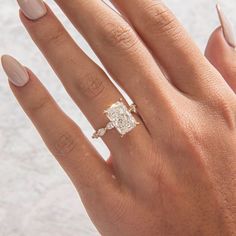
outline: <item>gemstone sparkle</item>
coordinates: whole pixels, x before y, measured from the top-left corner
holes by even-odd
[[[135,119],[131,113],[123,103],[119,101],[114,104],[108,109],[105,112],[108,118],[111,122],[113,125],[122,136],[129,132],[137,126],[137,123]]]

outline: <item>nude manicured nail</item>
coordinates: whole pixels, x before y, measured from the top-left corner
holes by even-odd
[[[14,84],[15,86],[19,87],[23,87],[29,80],[29,76],[27,71],[26,70],[17,60],[10,56],[6,55],[3,55],[1,59],[3,68],[6,73],[8,77],[10,82]]]
[[[217,4],[217,10],[221,24],[223,31],[225,39],[230,46],[234,48],[236,47],[236,42],[235,33],[233,27],[233,26],[229,20],[224,13],[219,4]]]
[[[36,20],[42,17],[46,14],[47,10],[45,5],[43,1],[41,0],[17,0],[20,7],[22,11],[26,17],[32,20]]]

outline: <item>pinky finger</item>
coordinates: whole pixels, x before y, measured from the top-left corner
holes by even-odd
[[[33,73],[19,64],[16,60],[9,56],[2,56],[2,64],[4,69],[9,78],[11,88],[22,107],[34,124],[46,144],[73,182],[79,192],[84,203],[90,215],[93,220],[100,219],[109,218],[104,212],[103,208],[107,206],[112,194],[118,193],[117,181],[113,178],[111,170],[103,159],[99,155],[90,143],[85,137],[79,128],[70,118],[66,116]],[[96,219],[94,219],[93,215],[96,215]],[[101,214],[99,218],[97,214]]]
[[[215,67],[221,74],[225,80],[234,91],[235,93],[236,91],[236,50],[229,46],[225,41],[222,30],[221,28],[217,28],[212,34],[207,46],[205,54],[208,59]]]
[[[236,92],[236,49],[235,51],[236,45],[236,40],[234,35],[233,28],[230,22],[226,17],[219,5],[217,6],[219,17],[220,17],[221,27],[218,27],[212,34],[210,38],[206,49],[205,54],[208,59],[222,75],[227,83],[228,83],[234,92]]]

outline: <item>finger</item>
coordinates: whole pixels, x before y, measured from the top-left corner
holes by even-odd
[[[205,54],[208,59],[215,67],[221,74],[224,78],[225,80],[236,93],[236,52],[232,47],[227,44],[223,35],[222,28],[217,28],[213,33],[210,38],[206,49]]]
[[[101,1],[93,0],[89,1],[77,0],[69,0],[65,1],[61,0],[56,0],[57,3],[87,40],[113,78],[117,81],[139,107],[139,111],[147,126],[151,123],[156,126],[156,119],[151,120],[156,114],[155,109],[157,106],[159,110],[159,114],[166,114],[167,111],[166,104],[169,100],[176,96],[176,91],[164,77],[152,56],[128,23]]]
[[[103,211],[112,195],[115,198],[118,191],[118,183],[112,176],[113,174],[110,168],[108,168],[104,160],[99,155],[81,132],[78,126],[64,114],[43,86],[38,80],[33,73],[23,67],[14,59],[8,56],[2,56],[2,62],[3,66],[11,82],[10,87],[24,110],[35,125],[46,144],[73,182],[81,195],[85,205],[93,217],[95,213],[100,215],[104,220],[105,211]]]
[[[103,113],[110,105],[118,101],[122,98],[124,102],[125,100],[116,87],[112,83],[101,68],[96,65],[77,45],[66,31],[58,20],[48,7],[47,10],[47,14],[38,20],[31,21],[21,14],[21,19],[34,41],[43,53],[61,80],[68,92],[83,112],[96,130],[106,126],[107,120]],[[103,138],[109,148],[113,152],[126,152],[127,137],[121,140],[120,136],[116,130],[110,130]],[[140,124],[129,134],[129,138],[134,141],[138,134],[144,137],[148,135],[146,128],[142,124],[141,120],[137,117],[136,118]]]
[[[208,42],[207,48],[206,49],[205,54],[208,59],[216,68],[222,75],[226,81],[234,91],[235,93],[236,91],[236,52],[235,48],[236,46],[236,42],[234,38],[234,33],[229,21],[227,20],[225,15],[221,15],[223,14],[222,10],[220,11],[219,11],[221,18],[221,22],[222,26],[216,29],[212,34]]]
[[[84,113],[95,129],[105,127],[108,121],[103,111],[123,97],[101,69],[85,55],[82,51],[71,38],[51,11],[47,7],[47,14],[42,17],[38,20],[33,21],[26,18],[21,14],[21,19],[33,39],[43,53],[58,75],[68,92],[80,108]],[[124,180],[136,180],[130,176],[138,175],[138,170],[143,167],[145,160],[140,160],[141,144],[147,145],[151,138],[140,118],[136,115],[135,118],[140,124],[122,138],[118,132],[114,129],[108,131],[103,138],[109,149],[113,157],[113,165],[117,175]],[[127,159],[127,153],[132,153],[132,157],[130,154]]]
[[[211,81],[208,79],[209,69],[209,64],[183,27],[174,15],[162,1],[144,0],[111,0],[126,17],[133,26],[166,72],[174,85],[180,90],[188,94],[200,95],[205,92],[210,93],[204,89],[210,87],[207,85],[212,85]],[[216,76],[219,83],[222,83],[221,78]]]

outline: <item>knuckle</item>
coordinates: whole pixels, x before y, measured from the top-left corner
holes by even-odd
[[[218,116],[219,120],[223,120],[224,124],[226,124],[230,129],[234,128],[236,124],[234,123],[236,122],[235,115],[235,111],[234,109],[236,100],[235,99],[234,94],[226,93],[222,91],[216,91],[214,95],[210,99],[210,108],[207,109],[213,109],[213,113]]]
[[[32,101],[30,105],[25,108],[31,113],[38,113],[42,112],[43,109],[48,109],[46,108],[52,105],[52,99],[48,96],[44,95],[46,96],[42,97],[41,98],[36,100],[37,101]]]
[[[105,24],[104,28],[105,42],[106,40],[108,44],[115,47],[120,47],[120,48],[125,50],[129,50],[135,46],[138,42],[138,38],[137,37],[130,26],[127,24],[122,24],[110,23],[110,22]]]
[[[50,32],[48,32],[48,28],[46,32],[42,32],[40,38],[45,41],[45,46],[49,46],[49,47],[53,45],[58,46],[65,42],[66,40],[66,35],[64,29],[61,27],[57,27],[53,29],[50,29]]]
[[[205,146],[211,138],[212,134],[209,130],[210,129],[206,129],[203,127],[198,128],[190,122],[185,122],[183,125],[183,123],[178,125],[178,134],[180,138],[178,143],[177,141],[177,143],[176,147],[180,154],[182,152],[186,153],[186,152],[198,162],[201,166],[203,165],[204,167],[204,161],[205,159],[203,155],[204,155],[204,148]],[[175,147],[174,150],[176,151]]]
[[[178,35],[178,25],[177,21],[175,17],[166,6],[162,3],[158,1],[158,2],[152,4],[147,6],[145,9],[146,13],[147,11],[148,19],[146,22],[147,22],[148,26],[152,28],[159,34],[169,33]]]
[[[77,87],[80,92],[85,96],[92,99],[97,97],[102,94],[105,88],[105,83],[101,78],[98,73],[94,73],[90,72],[91,73],[78,74],[79,82],[77,83]]]
[[[202,135],[207,135],[206,131],[208,131],[208,128],[205,132],[205,134],[203,134],[203,130],[206,129],[205,125],[202,125],[201,120],[193,115],[194,116],[190,116],[187,111],[180,110],[176,110],[171,119],[174,128],[172,129],[168,135],[168,137],[172,140],[173,138],[176,139],[176,142],[168,142],[166,148],[171,148],[169,149],[173,151],[173,153],[190,152],[192,155],[192,152],[198,152],[198,147],[200,147],[199,142],[201,141]],[[195,115],[195,107],[193,107],[192,110]],[[197,109],[196,107],[196,111],[198,111]]]
[[[227,124],[229,128],[234,128],[235,126],[236,119],[235,118],[235,112],[231,103],[232,102],[226,101],[221,101],[219,105],[220,109],[220,115],[223,119],[225,123],[226,124]]]
[[[65,134],[60,134],[53,145],[53,153],[55,156],[60,158],[68,156],[75,148],[77,145],[77,139],[72,136],[72,135],[68,133],[63,133]]]

